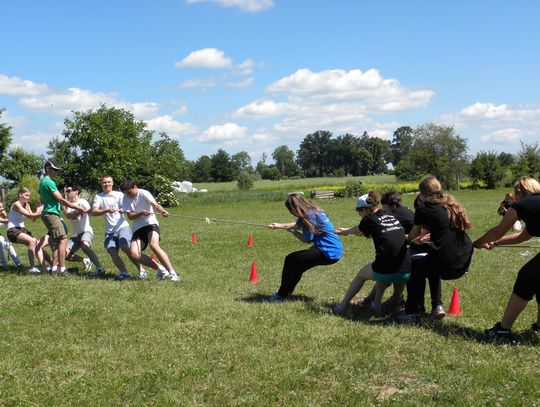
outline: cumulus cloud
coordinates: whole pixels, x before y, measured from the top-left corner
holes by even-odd
[[[186,4],[193,4],[197,3],[208,2],[215,3],[223,7],[236,7],[244,11],[253,12],[258,12],[263,11],[274,6],[274,0],[186,0]]]
[[[240,126],[235,123],[228,123],[221,125],[216,125],[212,126],[208,129],[201,135],[197,139],[197,141],[204,142],[212,142],[216,141],[220,142],[225,141],[229,142],[237,140],[240,141],[245,139],[246,137],[247,128]]]
[[[513,128],[504,129],[498,130],[490,134],[482,136],[479,140],[483,143],[496,144],[503,144],[501,145],[510,144],[518,144],[525,136],[521,129]]]
[[[271,100],[263,100],[251,103],[238,109],[233,115],[233,117],[238,118],[249,118],[251,117],[260,119],[265,118],[276,116],[284,114],[287,110],[287,103],[277,103]]]
[[[207,68],[211,69],[222,68],[227,68],[233,66],[232,60],[228,57],[226,57],[224,52],[215,48],[206,48],[198,50],[192,52],[181,61],[175,63],[175,68]]]
[[[208,78],[196,78],[188,79],[184,81],[180,84],[180,88],[199,88],[204,90],[210,88],[215,87],[217,86],[218,78],[214,77],[210,77]]]
[[[149,128],[158,132],[164,132],[171,136],[176,137],[184,135],[194,134],[197,130],[196,126],[189,122],[179,122],[169,115],[164,115],[148,120],[147,123]]]
[[[38,84],[29,80],[24,80],[18,77],[10,77],[0,74],[0,94],[15,96],[32,96],[39,95],[45,93],[49,91],[49,87],[44,84]]]

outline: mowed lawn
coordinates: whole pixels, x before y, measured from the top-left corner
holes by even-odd
[[[483,343],[483,331],[500,319],[520,266],[537,253],[537,249],[498,249],[475,252],[470,272],[460,280],[443,282],[443,296],[447,310],[453,287],[459,288],[463,316],[447,316],[441,323],[395,324],[390,316],[375,318],[357,311],[344,318],[333,314],[330,308],[339,301],[359,267],[374,258],[373,242],[365,238],[345,237],[345,257],[336,265],[309,270],[297,288],[295,301],[275,304],[266,302],[271,292],[278,288],[283,258],[288,252],[306,247],[287,232],[260,227],[218,222],[206,223],[204,217],[266,224],[275,221],[292,221],[282,202],[227,202],[215,206],[190,204],[171,210],[171,218],[161,219],[162,243],[183,279],[178,283],[151,280],[115,282],[111,261],[102,249],[103,226],[101,217],[91,219],[96,233],[94,247],[106,265],[109,278],[95,281],[76,274],[68,278],[0,272],[0,405],[92,406],[96,405],[269,406],[453,405],[462,406],[479,405],[534,406],[540,404],[539,340],[526,331],[536,316],[536,304],[532,302],[514,325],[520,345],[504,346]],[[465,191],[456,193],[469,212],[475,226],[470,235],[474,238],[500,220],[495,211],[505,191]],[[353,226],[358,222],[353,199],[319,201],[337,226]],[[259,282],[255,284],[249,282],[252,261],[256,264]],[[27,225],[36,235],[44,231],[39,221]],[[407,206],[412,207],[413,195],[403,197]],[[18,253],[26,261],[24,246],[17,246]],[[246,247],[250,233],[255,246]],[[191,244],[193,232],[197,237],[197,244]],[[372,287],[368,282],[361,295]]]

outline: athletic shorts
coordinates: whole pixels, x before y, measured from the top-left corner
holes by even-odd
[[[48,230],[49,237],[51,238],[53,242],[57,242],[68,237],[67,236],[65,225],[60,217],[57,214],[45,213],[40,216]],[[53,244],[51,241],[51,247]]]
[[[105,249],[109,250],[110,249],[118,249],[122,246],[129,246],[129,242],[131,241],[131,230],[129,227],[125,227],[112,234],[106,234],[104,244]]]
[[[530,301],[536,295],[536,300],[540,305],[540,254],[538,254],[522,267],[519,272],[513,289],[513,293],[524,300]]]
[[[148,225],[140,228],[135,231],[132,236],[131,241],[140,240],[142,243],[141,251],[144,251],[148,245],[149,241],[149,236],[151,232],[155,232],[158,234],[158,238],[160,238],[160,230],[159,225],[154,224]]]
[[[93,234],[91,232],[87,231],[75,236],[74,236],[68,241],[67,250],[69,252],[75,253],[76,252],[80,249],[83,242],[88,242],[89,246],[91,246],[93,238]]]
[[[379,282],[390,283],[405,283],[409,280],[410,276],[410,272],[400,272],[388,274],[384,274],[378,273],[372,270],[373,277],[375,281]]]
[[[22,233],[23,233],[29,236],[33,237],[32,233],[25,228],[23,227],[14,227],[7,230],[7,236],[8,240],[12,243],[18,243],[17,240],[18,236]]]

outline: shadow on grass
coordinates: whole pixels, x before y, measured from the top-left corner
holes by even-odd
[[[373,315],[369,308],[363,308],[353,305],[348,309],[346,313],[338,314],[333,311],[336,303],[328,303],[324,304],[323,308],[312,303],[307,303],[306,307],[309,311],[319,314],[323,314],[332,313],[337,317],[353,321],[361,322],[369,325],[390,326],[402,325],[416,327],[419,329],[428,330],[444,337],[457,337],[484,344],[497,345],[519,345],[536,346],[540,345],[540,335],[535,334],[531,331],[525,331],[518,333],[514,333],[512,342],[504,341],[499,342],[489,341],[486,336],[483,329],[474,328],[461,325],[448,318],[438,320],[431,318],[426,314],[416,322],[401,322],[396,319],[397,314],[384,314],[378,317]]]
[[[69,276],[58,276],[63,278],[67,278],[75,276],[83,279],[98,280],[116,280],[117,276],[116,274],[107,273],[101,276],[91,276],[77,267],[68,267],[67,270],[69,272]],[[38,273],[29,273],[27,267],[23,267],[9,266],[7,269],[0,268],[0,273],[5,274],[11,274],[23,276],[37,276],[35,277],[44,276],[53,276],[52,272]],[[122,280],[124,281],[138,281],[138,279],[133,277],[130,279]]]
[[[269,302],[279,304],[279,303],[296,302],[302,302],[306,304],[311,304],[313,301],[313,297],[302,295],[293,295],[289,297],[285,300],[280,302],[270,302],[271,295],[265,294],[253,293],[248,296],[244,297],[237,298],[238,301],[249,303],[265,303]]]

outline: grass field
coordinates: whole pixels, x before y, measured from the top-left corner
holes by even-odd
[[[442,322],[400,326],[389,317],[375,318],[358,312],[342,318],[331,312],[360,266],[373,259],[372,242],[364,238],[345,237],[345,257],[336,265],[308,270],[296,291],[296,301],[276,304],[266,302],[272,290],[278,287],[283,258],[288,252],[306,247],[285,232],[260,227],[203,221],[205,217],[261,223],[292,220],[282,202],[253,201],[224,203],[214,206],[192,204],[171,210],[171,218],[161,220],[163,244],[183,278],[178,284],[159,280],[114,282],[111,262],[102,249],[103,219],[93,218],[96,239],[94,246],[108,268],[110,278],[95,281],[78,274],[68,278],[0,272],[0,405],[79,406],[109,405],[256,406],[352,406],[373,405],[534,406],[540,404],[539,340],[526,332],[537,312],[532,302],[514,325],[521,345],[505,346],[483,343],[482,331],[500,319],[519,268],[538,251],[511,248],[475,252],[470,272],[460,280],[443,283],[443,298],[447,307],[454,286],[460,290],[462,317],[447,316]],[[505,191],[463,191],[456,194],[468,210],[475,226],[470,235],[477,236],[500,219],[494,212]],[[358,220],[352,199],[337,199],[321,202],[336,226],[353,226]],[[256,263],[260,282],[254,285],[248,281],[252,260]],[[36,235],[44,231],[39,221],[28,225]],[[411,208],[413,196],[404,196],[405,204]],[[253,236],[254,247],[246,247],[249,234]],[[198,244],[191,244],[192,232],[197,234]],[[21,256],[24,247],[16,247]]]

